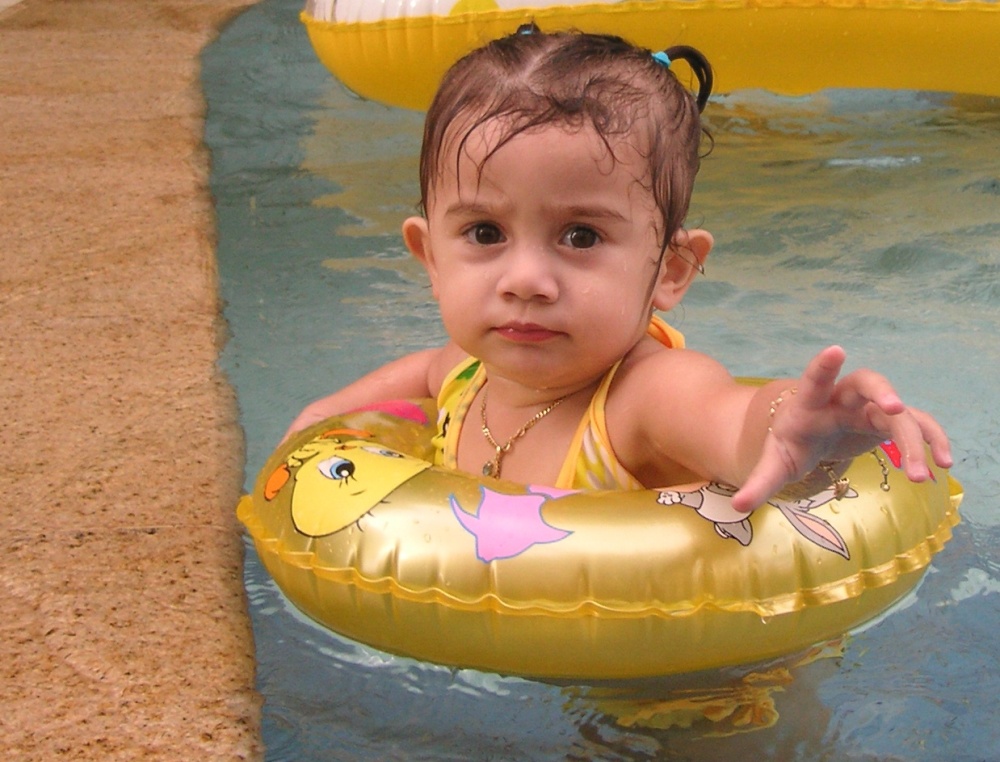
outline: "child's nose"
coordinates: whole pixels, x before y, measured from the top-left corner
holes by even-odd
[[[524,300],[556,301],[559,291],[555,268],[555,257],[542,245],[528,243],[511,247],[507,255],[500,264],[502,269],[497,285],[497,291],[502,296],[509,296]]]

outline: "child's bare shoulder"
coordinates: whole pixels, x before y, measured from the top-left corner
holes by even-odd
[[[730,383],[733,379],[723,365],[707,354],[686,348],[678,349],[665,347],[653,338],[645,337],[624,359],[615,382],[623,386],[647,385],[652,389],[667,389],[701,385],[706,382]]]
[[[634,419],[639,429],[645,423],[664,418],[673,418],[681,414],[687,417],[692,411],[716,402],[724,404],[737,387],[736,382],[723,365],[709,355],[689,349],[667,349],[654,340],[644,340],[625,358],[612,386],[609,403]]]
[[[655,345],[651,347],[637,346],[635,356],[626,357],[612,386],[606,408],[608,429],[615,450],[623,464],[644,483],[678,483],[670,481],[704,473],[699,466],[716,445],[709,447],[705,444],[732,430],[733,422],[743,417],[751,390],[738,384],[723,366],[713,358],[700,352],[686,349],[669,349]]]

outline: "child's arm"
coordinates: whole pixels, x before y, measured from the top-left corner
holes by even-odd
[[[420,351],[395,360],[377,369],[337,391],[306,406],[293,421],[285,434],[285,439],[293,433],[330,416],[356,409],[372,403],[388,400],[436,396],[446,372],[448,363],[456,364],[463,354],[453,344],[445,347]]]
[[[801,378],[771,382],[759,388],[739,384],[714,359],[688,350],[657,351],[639,364],[638,372],[630,373],[616,392],[623,423],[619,437],[609,422],[614,447],[625,464],[646,483],[667,483],[685,473],[740,486],[731,503],[736,510],[751,511],[790,485],[805,481],[810,487],[838,479],[850,459],[872,449],[885,439],[894,439],[903,454],[906,476],[917,482],[929,478],[924,444],[930,444],[933,459],[940,467],[950,467],[951,459],[947,437],[931,415],[905,405],[887,380],[872,370],[858,370],[837,380],[846,355],[840,347],[828,347],[811,360]]]
[[[763,503],[786,485],[804,479],[818,468],[829,480],[842,471],[846,461],[873,448],[886,439],[893,439],[902,452],[904,470],[910,481],[921,482],[930,478],[924,444],[929,444],[933,460],[939,467],[950,467],[952,463],[948,439],[940,425],[927,413],[905,405],[887,379],[874,371],[862,369],[837,379],[846,357],[842,348],[834,346],[821,351],[808,365],[800,379],[787,385],[771,384],[756,393],[748,406],[740,443],[742,454],[753,465],[732,501],[734,509],[748,511]]]

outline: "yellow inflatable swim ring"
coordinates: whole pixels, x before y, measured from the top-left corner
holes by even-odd
[[[514,32],[520,24],[533,18],[543,30],[570,29],[615,34],[654,50],[680,44],[697,46],[714,65],[717,92],[758,87],[792,96],[831,87],[912,89],[1000,96],[1000,3],[996,0],[626,0],[568,1],[557,4],[533,0],[308,0],[302,18],[320,61],[351,90],[366,98],[414,109],[427,107],[444,71],[462,55],[492,39]]]
[[[536,677],[592,679],[663,675],[758,661],[801,650],[838,635],[880,614],[914,587],[958,520],[961,487],[944,471],[935,469],[933,481],[913,485],[899,470],[899,455],[890,441],[854,462],[848,473],[852,489],[839,501],[830,490],[799,501],[775,501],[747,516],[732,511],[725,486],[714,484],[629,492],[574,492],[480,478],[431,465],[434,401],[389,403],[331,419],[295,435],[274,453],[237,509],[266,568],[289,599],[309,616],[338,633],[381,649],[441,664]]]

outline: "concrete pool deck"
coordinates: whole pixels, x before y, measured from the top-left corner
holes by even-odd
[[[207,152],[202,144],[204,105],[199,83],[199,53],[226,20],[254,0],[27,0],[0,10],[0,381],[2,476],[6,499],[0,517],[0,661],[0,760],[182,760],[261,759],[260,700],[254,691],[254,653],[242,581],[242,541],[233,511],[242,483],[243,444],[234,395],[216,364],[225,329],[220,318]]]

